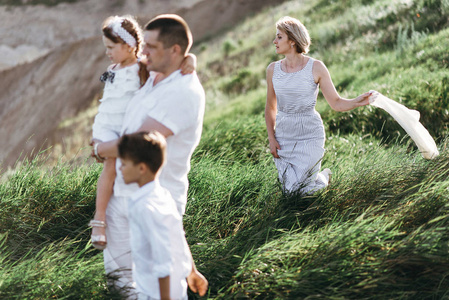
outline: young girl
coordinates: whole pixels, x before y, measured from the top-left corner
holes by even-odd
[[[93,137],[94,153],[98,153],[95,148],[98,143],[116,139],[120,137],[120,132],[127,105],[133,95],[148,79],[149,75],[143,62],[139,60],[139,56],[143,39],[140,27],[135,19],[130,16],[111,16],[104,21],[102,29],[103,33],[103,42],[106,48],[106,54],[113,63],[101,77],[100,80],[105,83],[103,95],[93,126]],[[107,241],[105,233],[106,223],[106,209],[113,192],[113,185],[116,174],[114,158],[103,159],[96,155],[97,159],[104,161],[104,167],[97,184],[96,209],[94,218],[89,224],[92,228],[91,240],[94,247],[101,250],[106,248]],[[180,69],[183,74],[193,72],[195,68],[196,57],[189,53]]]

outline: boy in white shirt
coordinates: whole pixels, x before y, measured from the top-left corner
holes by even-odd
[[[186,278],[192,270],[192,261],[190,251],[186,241],[182,223],[182,218],[179,213],[174,200],[166,189],[160,186],[158,179],[160,168],[165,163],[166,149],[166,142],[164,136],[155,130],[149,133],[141,132],[123,136],[118,145],[119,157],[121,161],[120,170],[126,184],[137,183],[140,187],[131,197],[128,203],[128,209],[130,229],[130,240],[133,264],[133,277],[140,299],[187,299],[187,285]]]

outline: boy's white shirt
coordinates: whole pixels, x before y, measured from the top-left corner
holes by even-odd
[[[137,132],[147,117],[154,119],[172,131],[174,135],[167,137],[167,154],[166,163],[161,172],[159,179],[162,186],[168,189],[176,203],[179,212],[183,216],[187,200],[188,181],[187,176],[190,169],[190,158],[200,139],[201,135],[205,104],[205,93],[195,72],[193,74],[183,75],[177,70],[153,87],[154,77],[153,72],[146,84],[139,90],[135,94],[128,105],[122,128],[122,134]],[[126,185],[119,170],[121,160],[117,160],[117,174],[114,186],[114,196],[127,197],[138,188],[136,184]]]
[[[156,299],[160,299],[158,278],[170,276],[170,298],[175,299],[185,299],[187,295],[187,286],[186,277],[190,274],[192,267],[191,255],[186,241],[181,218],[176,208],[176,204],[167,190],[160,186],[159,181],[155,180],[139,188],[131,197],[128,203],[128,209],[130,229],[130,239],[133,262],[133,278],[136,284],[137,291]]]

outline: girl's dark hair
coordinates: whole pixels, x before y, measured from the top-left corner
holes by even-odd
[[[140,53],[142,49],[143,39],[141,28],[134,17],[129,15],[121,16],[123,20],[121,25],[124,29],[134,37],[136,41],[135,54],[136,58],[140,58]],[[104,36],[112,41],[112,42],[116,43],[127,44],[119,35],[115,34],[111,26],[112,23],[117,16],[111,16],[106,19],[103,23],[102,30]],[[139,71],[140,83],[142,87],[150,76],[146,68],[146,65],[139,61]]]

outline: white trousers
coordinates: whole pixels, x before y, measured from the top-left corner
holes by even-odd
[[[149,296],[142,293],[139,293],[138,296],[137,300],[157,300],[159,299],[152,298]],[[182,299],[179,299],[179,300],[184,300],[188,300],[188,296],[186,294],[186,297]],[[178,300],[177,298],[173,300]]]
[[[135,299],[133,284],[132,273],[132,261],[130,243],[130,237],[128,217],[128,205],[126,197],[122,197],[112,196],[108,204],[106,212],[106,220],[107,226],[106,230],[107,242],[107,248],[103,251],[104,257],[104,265],[106,273],[115,279],[113,282],[114,287],[123,292],[124,294],[129,293],[129,297],[126,299]]]

